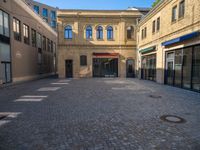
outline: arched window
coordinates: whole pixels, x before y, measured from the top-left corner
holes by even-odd
[[[91,26],[87,26],[86,31],[86,39],[92,39],[92,27]]]
[[[103,28],[100,26],[98,26],[97,29],[97,39],[103,39]]]
[[[130,25],[127,29],[127,39],[133,39],[134,37],[134,28],[131,26]]]
[[[110,26],[107,28],[107,38],[108,40],[112,40],[113,38],[113,28],[114,27]]]
[[[65,27],[65,38],[68,39],[72,39],[73,34],[72,31],[72,27],[69,25]]]

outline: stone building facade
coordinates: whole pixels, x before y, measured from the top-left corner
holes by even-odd
[[[137,9],[133,10],[126,10],[122,11],[118,10],[112,10],[108,11],[104,10],[61,10],[57,11],[58,19],[58,71],[59,77],[63,78],[68,77],[74,77],[76,78],[83,77],[135,77],[135,64],[137,51],[136,50],[136,27],[139,20],[142,16],[147,13],[147,10],[140,10]]]
[[[40,16],[36,14],[24,0],[9,0],[3,1],[0,1],[0,84],[23,81],[29,80],[46,76],[51,74],[55,72],[55,57],[57,41],[57,34]]]
[[[142,79],[152,80],[157,82],[188,89],[191,89],[196,91],[200,91],[200,33],[200,0],[162,0],[159,4],[148,13],[141,21],[138,26],[137,43],[138,51],[138,55],[137,68],[139,71],[139,77]]]

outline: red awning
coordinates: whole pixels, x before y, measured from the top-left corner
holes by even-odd
[[[118,58],[119,54],[120,53],[93,53],[93,56],[97,57],[101,57],[101,58],[105,57],[106,58],[111,58],[109,57],[114,58]]]

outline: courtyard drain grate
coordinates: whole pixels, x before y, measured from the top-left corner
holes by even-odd
[[[0,115],[0,120],[1,120],[7,117],[7,115]]]
[[[163,97],[159,95],[158,95],[149,95],[150,98],[153,98],[158,99]]]
[[[161,120],[166,122],[175,123],[185,123],[186,121],[186,120],[178,116],[172,115],[164,115],[160,117]]]

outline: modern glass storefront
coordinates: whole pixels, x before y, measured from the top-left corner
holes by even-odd
[[[142,60],[141,75],[141,79],[147,80],[156,81],[156,54],[151,54],[153,55],[142,56]]]
[[[93,58],[93,77],[118,77],[118,58]]]
[[[191,89],[200,92],[200,45],[196,45],[194,46],[186,47],[181,49],[177,49],[169,52],[166,52],[166,61],[165,78],[165,82],[166,84],[182,88]]]

